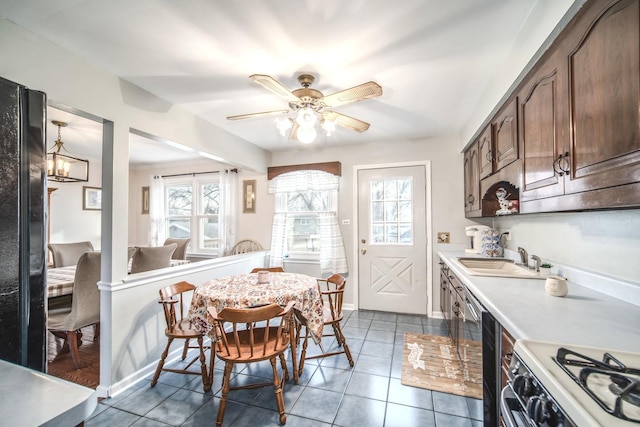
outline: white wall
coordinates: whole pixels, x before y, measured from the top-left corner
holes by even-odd
[[[80,241],[90,241],[96,250],[101,249],[101,210],[83,210],[83,186],[102,187],[102,169],[101,160],[89,159],[89,182],[67,182],[63,183],[52,181],[48,181],[49,188],[57,188],[50,194],[50,243],[68,243]]]
[[[239,207],[238,208],[239,215],[237,232],[238,240],[247,239],[252,239],[258,241],[266,250],[270,249],[271,241],[271,231],[275,202],[274,195],[267,193],[267,187],[268,183],[266,174],[255,173],[250,171],[240,171],[239,175],[238,196]],[[242,180],[256,180],[256,213],[242,213]]]

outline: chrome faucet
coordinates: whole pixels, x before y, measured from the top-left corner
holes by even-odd
[[[528,255],[527,251],[523,248],[522,247],[518,247],[517,250],[520,255],[521,259],[521,264],[527,266],[528,266]]]
[[[534,261],[534,266],[532,267],[528,267],[533,269],[537,272],[541,271],[540,270],[541,258],[536,255],[531,255],[531,259],[535,260]]]

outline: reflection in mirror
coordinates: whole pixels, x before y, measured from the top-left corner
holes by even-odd
[[[189,147],[133,129],[130,131],[129,180],[129,247],[162,246],[168,239],[185,241],[187,246],[185,259],[172,259],[172,265],[177,265],[214,258],[224,253],[226,237],[220,235],[221,231],[220,222],[223,217],[223,200],[221,188],[231,185],[237,180],[237,171],[234,167],[219,161],[215,156],[195,150]],[[236,206],[231,201],[228,206]]]

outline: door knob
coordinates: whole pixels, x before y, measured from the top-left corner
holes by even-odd
[[[363,255],[366,254],[367,251],[364,247],[363,249],[362,247],[361,252]]]

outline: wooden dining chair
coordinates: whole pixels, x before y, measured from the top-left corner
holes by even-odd
[[[68,345],[76,369],[81,369],[81,364],[78,346],[82,336],[80,332],[81,328],[92,325],[96,325],[94,329],[94,340],[98,338],[99,332],[98,326],[100,319],[100,293],[97,284],[100,279],[100,267],[101,253],[96,251],[83,253],[78,260],[74,279],[71,306],[48,311],[47,329],[55,336],[65,339],[65,345]]]
[[[284,355],[291,343],[290,331],[293,327],[292,309],[294,302],[292,301],[284,308],[274,303],[257,307],[245,308],[225,308],[218,313],[215,307],[208,307],[208,311],[214,323],[217,338],[215,355],[225,363],[221,396],[216,423],[216,427],[222,427],[229,391],[232,390],[261,387],[273,384],[281,423],[283,426],[286,422],[283,392],[283,384],[289,377]],[[273,381],[264,383],[230,386],[230,377],[235,364],[243,364],[262,361],[269,360],[273,371]],[[279,357],[283,374],[279,376],[276,361]]]
[[[298,376],[302,375],[305,360],[328,357],[341,354],[345,354],[351,367],[355,365],[340,324],[343,318],[342,307],[344,290],[346,283],[346,279],[339,274],[335,274],[325,279],[321,278],[317,279],[320,292],[322,296],[323,304],[323,319],[324,327],[331,326],[333,333],[323,334],[323,337],[331,336],[335,336],[338,346],[341,350],[318,354],[318,355],[306,356],[309,338],[309,331],[306,320],[298,310],[294,311],[298,322],[297,327],[297,339],[300,339],[302,325],[305,329],[304,339],[298,366]]]
[[[210,391],[213,381],[214,353],[213,346],[204,346],[204,334],[187,318],[190,298],[186,298],[192,295],[196,287],[186,281],[182,281],[159,290],[160,298],[159,302],[163,307],[166,324],[165,334],[167,338],[167,344],[161,356],[151,383],[152,388],[157,384],[160,374],[164,371],[192,375],[200,375],[202,378],[204,391]],[[172,342],[177,339],[184,340],[182,355],[182,360],[185,360],[189,349],[199,349],[198,355],[182,369],[163,367]],[[210,370],[207,369],[205,350],[211,349],[210,360]],[[197,371],[190,368],[199,360],[201,368]],[[196,340],[198,346],[190,345],[190,340]]]
[[[242,254],[251,252],[263,250],[262,246],[257,241],[250,239],[245,239],[237,242],[232,248],[229,254],[234,255]]]
[[[278,272],[285,272],[284,268],[280,266],[276,267],[257,267],[252,269],[250,273],[257,273],[261,271],[265,271],[277,273]]]

